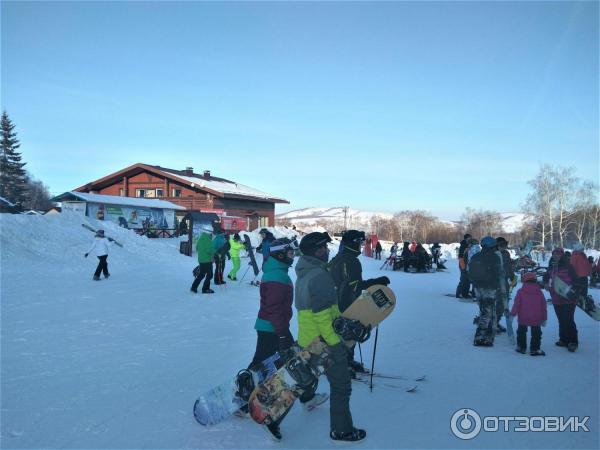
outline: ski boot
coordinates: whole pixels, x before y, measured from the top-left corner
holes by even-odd
[[[497,335],[498,334],[506,332],[506,328],[499,324],[497,324],[496,331]]]
[[[342,432],[330,431],[330,438],[335,441],[342,441],[353,442],[363,440],[366,436],[366,431],[361,429],[354,428],[349,432]]]
[[[574,343],[569,343],[567,346],[568,351],[571,352],[575,352],[577,350],[578,346],[578,344]]]
[[[522,347],[518,347],[514,350],[519,353],[524,354],[526,353],[526,348]]]
[[[365,368],[363,364],[357,361],[351,360],[353,361],[349,361],[349,367],[354,371],[357,373],[369,373],[369,371]]]
[[[205,294],[214,294],[214,291],[212,289],[208,289],[204,290],[203,288],[202,293]]]
[[[531,356],[545,356],[545,352],[539,349],[537,350],[532,350],[530,353]]]
[[[562,341],[558,340],[560,341],[555,342],[555,345],[559,347],[567,347],[567,344]]]

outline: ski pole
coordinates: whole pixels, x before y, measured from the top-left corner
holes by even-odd
[[[374,366],[376,351],[377,342],[378,338],[378,325],[376,328],[373,353],[372,360],[371,372],[370,381],[370,390],[372,393],[373,385],[373,380]]]
[[[361,365],[363,365],[363,359],[361,345],[362,344],[358,343],[360,359]]]
[[[241,285],[241,283],[245,277],[248,272],[250,268],[250,265],[248,265],[247,269],[244,273],[239,282]]]

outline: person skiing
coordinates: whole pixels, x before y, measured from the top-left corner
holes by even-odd
[[[464,239],[460,242],[460,246],[459,248],[458,255],[460,274],[460,279],[456,289],[456,298],[469,298],[470,283],[467,271],[467,265],[465,259],[465,250],[467,249],[470,240],[472,236],[468,233],[464,235]]]
[[[573,250],[571,260],[571,265],[573,268],[576,276],[573,282],[573,287],[577,293],[585,298],[588,294],[588,278],[592,273],[592,267],[584,252],[584,247],[581,243],[577,243],[573,246]]]
[[[576,306],[576,298],[570,299],[559,294],[554,287],[555,279],[558,278],[568,285],[572,285],[572,281],[576,278],[576,273],[570,264],[563,248],[558,247],[553,250],[550,262],[550,268],[544,276],[544,283],[551,296],[553,305],[559,324],[559,340],[555,344],[560,347],[565,347],[571,352],[575,352],[578,347],[578,333],[574,317]]]
[[[338,299],[334,280],[327,268],[329,253],[327,245],[332,240],[328,233],[313,232],[304,236],[300,243],[301,256],[296,265],[295,306],[297,310],[298,330],[298,345],[305,347],[318,337],[322,338],[329,347],[330,353],[331,365],[325,372],[330,385],[330,438],[335,441],[360,441],[366,437],[366,431],[354,427],[349,405],[352,390],[350,374],[347,368],[347,348],[333,329],[333,320],[339,316]]]
[[[514,286],[516,283],[516,276],[514,270],[512,259],[508,250],[508,241],[503,237],[497,237],[496,240],[499,252],[502,259],[504,274],[504,290],[505,294],[503,297],[499,297],[497,301],[497,333],[506,332],[506,328],[501,325],[500,322],[502,315],[508,312],[510,300],[510,286]]]
[[[530,356],[545,356],[545,352],[540,349],[542,332],[541,327],[545,326],[547,318],[547,304],[543,293],[537,282],[537,278],[535,272],[525,272],[521,277],[523,285],[517,292],[510,315],[518,317],[517,342],[517,346],[516,351],[524,354],[527,348],[526,341],[528,327],[531,327]]]
[[[260,307],[254,327],[257,333],[256,350],[249,368],[259,365],[266,359],[279,351],[283,359],[289,359],[294,353],[291,348],[294,342],[289,326],[292,315],[293,293],[293,284],[288,273],[289,269],[293,263],[296,247],[290,239],[282,238],[270,242],[270,254],[263,267],[263,274],[260,286]],[[313,385],[298,398],[306,410],[311,410],[329,398],[328,394],[315,394],[317,380]],[[285,415],[278,420],[268,425],[268,429],[275,438],[281,439],[280,425]],[[248,411],[246,406],[243,411]]]
[[[256,252],[262,254],[263,260],[262,265],[266,262],[269,257],[269,246],[271,242],[275,240],[275,238],[273,234],[265,228],[263,228],[258,232],[261,238],[261,242],[256,248]]]
[[[233,266],[227,276],[230,280],[235,281],[237,280],[237,273],[240,268],[241,260],[239,255],[241,250],[245,249],[245,246],[241,239],[239,234],[236,233],[229,239],[231,261],[232,261]]]
[[[100,274],[102,273],[107,280],[110,275],[108,271],[108,265],[107,261],[108,255],[108,249],[110,242],[105,236],[103,229],[98,229],[95,234],[95,238],[91,246],[84,256],[87,258],[90,253],[95,249],[96,251],[96,255],[99,261],[98,265],[93,276],[93,280],[98,281],[100,280]]]
[[[481,240],[482,250],[473,256],[469,262],[468,269],[468,275],[474,286],[476,296],[480,309],[480,315],[477,328],[474,339],[474,346],[493,346],[495,336],[497,320],[496,319],[496,300],[499,294],[505,295],[503,279],[504,275],[501,257],[496,251],[496,240],[490,236],[486,236]]]
[[[386,276],[373,279],[363,280],[362,275],[362,266],[358,257],[360,254],[361,244],[365,239],[365,233],[357,230],[347,230],[342,236],[343,249],[332,259],[328,266],[334,281],[337,290],[339,311],[343,313],[357,298],[361,295],[362,291],[373,285],[378,284],[389,285],[391,280]],[[362,363],[354,360],[354,356],[355,344],[348,350],[348,365],[352,376],[355,376],[355,372],[363,373],[367,372]]]
[[[213,260],[215,251],[214,250],[212,239],[212,233],[213,229],[210,225],[206,224],[200,227],[200,235],[196,243],[196,249],[198,261],[200,269],[194,280],[190,290],[194,293],[196,293],[200,282],[204,279],[202,290],[202,294],[213,294],[214,292],[210,287],[210,282],[213,275]]]
[[[375,259],[381,260],[382,247],[380,242],[378,240],[375,247]]]

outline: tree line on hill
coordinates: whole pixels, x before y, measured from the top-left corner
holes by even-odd
[[[20,146],[14,124],[9,117],[6,111],[3,111],[0,121],[0,196],[14,205],[16,210],[46,210],[52,206],[49,192],[46,186],[24,168],[27,163],[22,161],[22,155],[18,150]]]

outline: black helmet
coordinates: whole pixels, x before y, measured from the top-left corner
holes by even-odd
[[[328,242],[333,241],[327,232],[313,232],[304,236],[301,241],[299,247],[302,253],[308,255],[314,255],[315,252],[319,247],[326,246]]]
[[[268,230],[265,228],[261,228],[261,231],[260,229],[259,234],[268,234]]]
[[[291,250],[295,253],[297,247],[296,242],[291,240],[287,238],[280,238],[271,242],[269,250],[270,255],[276,259],[289,265],[293,264],[293,256],[291,257],[288,256],[288,251]]]
[[[507,246],[508,246],[508,241],[503,237],[497,237],[496,240],[497,244],[502,247]]]
[[[364,231],[353,230],[349,230],[345,232],[344,232],[342,236],[342,242],[347,243],[353,242],[354,243],[359,243],[365,241],[366,237]]]

